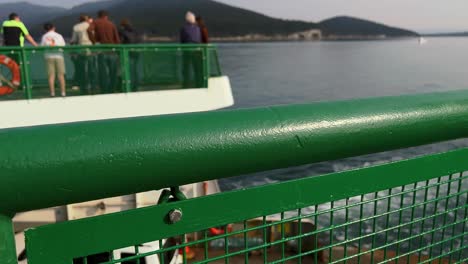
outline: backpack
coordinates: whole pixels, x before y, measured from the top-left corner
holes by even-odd
[[[121,28],[120,31],[121,43],[126,44],[137,44],[142,42],[142,40],[141,36],[138,32],[131,28]]]

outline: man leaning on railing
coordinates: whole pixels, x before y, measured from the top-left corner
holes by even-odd
[[[25,38],[34,46],[38,46],[38,45],[29,33],[29,32],[23,23],[20,19],[19,15],[15,13],[11,13],[9,16],[9,20],[4,21],[1,30],[3,34],[4,40],[4,46],[19,46],[23,47]]]
[[[91,93],[96,90],[97,80],[97,74],[96,76],[97,69],[95,56],[89,51],[84,52],[79,50],[78,52],[71,55],[72,62],[74,63],[75,74],[74,78],[75,84],[74,89],[77,90],[79,89],[81,95],[86,95]],[[92,18],[85,14],[81,14],[79,18],[79,23],[74,25],[71,39],[70,44],[75,45],[93,45],[93,41],[92,38],[94,35],[88,32],[91,25],[93,23]]]
[[[118,86],[119,59],[118,54],[111,52],[99,54],[98,58],[99,80],[101,91],[103,93],[115,93],[119,87]],[[94,20],[88,31],[95,35],[91,38],[96,40],[96,44],[119,44],[121,43],[117,28],[109,19],[109,13],[104,10],[98,11],[98,18]]]

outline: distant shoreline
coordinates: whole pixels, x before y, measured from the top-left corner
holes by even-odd
[[[468,37],[468,33],[449,33],[445,34],[444,33],[440,34],[423,34],[420,36],[425,37]]]
[[[382,35],[336,35],[322,36],[319,38],[303,38],[295,36],[294,37],[288,36],[284,36],[280,35],[270,36],[254,34],[254,35],[237,36],[219,37],[214,36],[210,38],[210,42],[217,42],[221,43],[226,42],[236,42],[240,43],[259,42],[286,42],[309,41],[313,42],[316,41],[353,41],[386,40],[411,39],[420,37],[418,36],[401,36],[393,37]],[[174,37],[148,36],[145,36],[144,42],[178,42],[178,39]]]

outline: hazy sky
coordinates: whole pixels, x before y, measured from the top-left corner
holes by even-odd
[[[382,22],[387,24],[424,32],[441,31],[453,31],[464,30],[468,31],[468,0],[217,0],[232,5],[240,6],[273,16],[292,19],[299,19],[311,21],[316,21],[338,15],[350,15]],[[89,2],[89,0],[28,0],[32,2],[45,5],[59,5],[68,7],[85,2]],[[12,2],[15,0],[0,0],[0,2]]]
[[[218,0],[222,2],[237,5],[266,13],[275,16],[293,19],[299,19],[317,21],[337,15],[348,15],[375,20],[391,25],[398,26],[420,31],[433,31],[468,30],[468,0]]]

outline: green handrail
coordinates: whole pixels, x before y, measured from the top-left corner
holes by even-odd
[[[2,170],[0,178],[0,212],[5,214],[128,194],[237,175],[378,152],[460,138],[468,136],[468,90],[451,92],[379,98],[250,109],[114,120],[0,130],[0,166]]]

